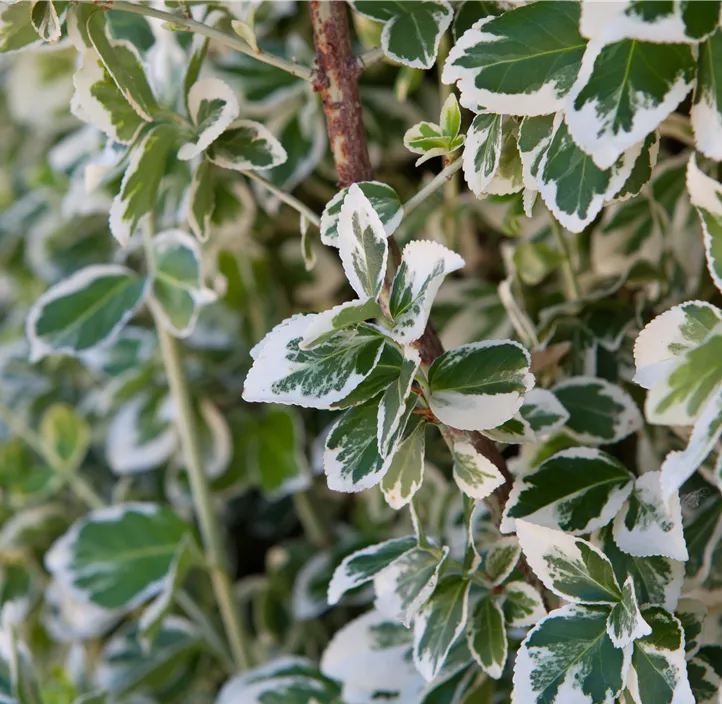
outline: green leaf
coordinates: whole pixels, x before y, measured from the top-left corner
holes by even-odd
[[[471,442],[461,436],[453,439],[453,474],[454,480],[461,491],[467,496],[473,499],[480,500],[484,499],[505,482],[503,475],[490,459],[478,452]]]
[[[188,110],[196,132],[195,141],[184,144],[178,152],[178,158],[185,161],[192,159],[200,154],[210,146],[237,118],[240,110],[237,98],[233,90],[224,82],[215,78],[207,78],[196,82],[191,87],[187,96]]]
[[[443,156],[453,153],[464,144],[464,136],[451,138],[445,135],[439,125],[424,121],[409,128],[404,135],[403,144],[411,152],[423,155],[414,163],[417,167],[434,157]]]
[[[159,110],[156,100],[145,73],[140,55],[135,46],[129,41],[111,39],[108,35],[105,12],[95,12],[87,19],[87,30],[89,38],[111,77],[129,104],[144,121],[151,122]]]
[[[193,332],[202,307],[216,299],[215,293],[204,286],[201,253],[200,248],[196,240],[180,230],[167,230],[153,237],[150,247],[151,267],[152,265],[149,304],[156,313],[163,326],[176,337],[186,337]]]
[[[593,604],[600,603],[613,604],[619,602],[622,596],[610,562],[601,551],[585,540],[571,536],[561,531],[532,524],[522,520],[516,520],[517,536],[527,561],[546,588],[568,601],[583,604]]]
[[[411,387],[422,360],[417,350],[408,347],[404,351],[404,359],[399,377],[386,389],[379,402],[377,421],[377,436],[378,450],[381,457],[388,457],[395,447],[403,428],[399,426],[408,419],[406,409],[410,402]]]
[[[443,665],[451,647],[466,625],[468,610],[468,599],[471,583],[459,575],[450,575],[441,579],[430,598],[419,610],[414,623],[414,659],[417,669],[426,681],[432,681],[436,676]]]
[[[433,241],[412,241],[404,247],[401,261],[391,286],[389,302],[389,310],[394,322],[391,332],[392,337],[403,344],[407,344],[416,340],[422,335],[426,327],[434,300],[446,275],[463,267],[465,262],[458,254]]]
[[[564,426],[569,418],[569,413],[552,392],[541,388],[534,388],[525,395],[523,404],[520,410],[521,415],[529,424],[536,435],[546,435],[554,432]]]
[[[659,148],[660,135],[658,130],[655,130],[646,137],[640,155],[638,156],[631,173],[621,190],[615,196],[615,200],[625,200],[637,195],[642,191],[645,185],[651,181],[653,172],[657,163]]]
[[[676,493],[669,497],[669,501],[664,500],[660,471],[652,471],[644,474],[636,479],[634,488],[626,504],[615,518],[613,529],[614,540],[621,549],[629,554],[641,557],[660,555],[684,562],[689,558],[682,527],[682,515],[679,499]]]
[[[338,225],[338,239],[339,253],[344,270],[351,286],[360,298],[367,297],[377,299],[381,291],[385,274],[388,254],[387,236],[382,222],[363,192],[356,184],[352,184],[345,198],[339,214]]]
[[[615,458],[598,450],[586,448],[571,448],[555,454],[535,469],[517,479],[507,502],[501,527],[502,532],[509,532],[515,529],[515,519],[525,519],[535,524],[566,531],[575,535],[587,534],[609,523],[620,509],[633,489],[633,475]]]
[[[675,612],[675,616],[680,622],[684,631],[686,659],[688,660],[699,651],[701,644],[704,623],[709,611],[708,607],[704,603],[691,598],[680,599]]]
[[[559,110],[577,75],[586,45],[578,30],[580,11],[578,3],[560,3],[552,5],[538,5],[533,3],[507,12],[498,17],[489,16],[463,34],[451,50],[443,71],[442,80],[448,84],[456,82],[461,92],[461,105],[473,110],[478,106],[498,114],[521,115],[545,115]]]
[[[387,503],[392,509],[398,510],[409,503],[422,485],[424,472],[425,446],[425,424],[422,422],[417,424],[412,432],[405,437],[397,447],[388,470],[381,481],[381,488]]]
[[[717,161],[722,160],[722,146],[719,139],[722,134],[722,83],[716,77],[722,75],[722,30],[718,30],[699,45],[699,53],[696,84],[693,103],[690,113],[691,121],[694,132],[696,148],[706,156]]]
[[[490,183],[499,166],[502,147],[502,116],[484,111],[476,115],[467,133],[463,157],[463,171],[467,185],[478,198]]]
[[[685,658],[683,630],[678,620],[659,606],[648,606],[642,610],[642,615],[651,628],[651,633],[645,637],[635,641],[632,656],[632,664],[627,684],[633,700],[637,704],[670,704],[674,702],[687,702],[691,704],[694,700],[688,679]]]
[[[243,398],[249,402],[272,402],[316,408],[329,408],[334,403],[343,400],[371,374],[379,360],[384,346],[384,339],[373,329],[366,326],[343,330],[327,341],[311,350],[300,349],[300,343],[308,328],[315,320],[315,315],[297,315],[283,322],[270,331],[251,353],[254,363],[245,380]]]
[[[526,627],[534,625],[546,616],[546,610],[541,595],[533,586],[525,582],[515,581],[505,585],[504,592],[505,599],[503,605],[503,609],[507,625],[511,628]]]
[[[555,117],[552,136],[547,147],[542,146],[547,141],[543,138],[536,177],[538,188],[545,203],[559,222],[572,232],[580,232],[596,218],[606,201],[610,200],[622,189],[629,178],[642,148],[642,143],[633,146],[607,168],[602,170],[593,161],[574,141],[560,111]],[[532,150],[531,155],[536,156],[536,151]]]
[[[108,610],[130,611],[160,592],[166,583],[178,545],[188,531],[188,526],[169,509],[153,504],[127,503],[93,511],[77,521],[53,546],[45,557],[46,568],[58,581],[80,599]]]
[[[713,704],[719,701],[719,696],[722,686],[722,646],[708,645],[700,649],[699,653],[692,658],[687,664],[688,676],[696,704]]]
[[[506,662],[508,646],[504,615],[498,600],[492,596],[488,596],[481,599],[475,607],[468,624],[467,635],[468,645],[474,659],[488,676],[494,679],[500,679]]]
[[[206,152],[207,158],[213,163],[223,168],[238,171],[270,169],[284,163],[287,159],[287,153],[279,141],[262,124],[249,120],[236,120],[222,134],[215,139]]]
[[[40,41],[38,35],[30,21],[32,6],[30,2],[8,4],[0,10],[0,53],[6,53],[13,52]]]
[[[453,92],[449,94],[442,107],[439,124],[441,129],[442,134],[452,139],[458,136],[461,125],[461,113],[456,96]]]
[[[375,298],[365,298],[344,303],[318,314],[307,330],[300,344],[301,349],[311,349],[326,342],[340,330],[352,327],[367,320],[383,317],[383,313]]]
[[[417,546],[417,540],[415,536],[393,539],[364,548],[347,556],[335,570],[328,589],[328,604],[336,604],[346,592],[372,580],[375,576],[409,551]]]
[[[381,36],[381,45],[386,56],[393,60],[410,67],[428,69],[432,67],[435,61],[441,38],[450,25],[453,17],[453,11],[450,5],[443,0],[417,0],[401,3],[388,0],[354,0],[353,5],[354,9],[364,16],[384,24]]]
[[[399,620],[407,627],[421,607],[435,590],[439,577],[439,573],[447,558],[449,551],[448,546],[433,552],[419,547],[412,549],[374,577],[374,589],[376,593],[375,607],[387,617]]]
[[[497,442],[509,444],[514,444],[531,443],[536,441],[536,436],[530,425],[520,413],[516,413],[513,417],[495,429],[483,431],[483,435]]]
[[[212,220],[216,205],[215,181],[213,175],[213,166],[207,160],[203,160],[194,171],[188,195],[189,202],[188,221],[192,232],[201,242],[205,242],[209,239],[212,226]]]
[[[568,412],[570,416],[565,426],[565,431],[579,442],[590,444],[613,444],[642,428],[642,418],[638,408],[629,394],[620,387],[602,379],[590,377],[574,377],[557,384],[553,390],[555,395]]]
[[[404,429],[415,400],[411,399],[399,424],[396,434],[390,439],[389,451],[386,457],[382,457],[378,451],[377,429],[379,410],[379,398],[349,409],[333,427],[326,440],[326,448],[324,454],[324,467],[329,487],[334,490],[345,492],[357,492],[378,484],[389,469],[397,443]]]
[[[68,404],[58,403],[49,407],[44,413],[40,423],[39,432],[46,452],[53,458],[53,462],[64,471],[72,472],[78,469],[84,460],[90,446],[91,438],[90,428],[86,420],[76,412],[74,408]]]
[[[702,172],[697,166],[694,154],[692,154],[688,163],[687,176],[687,186],[692,204],[696,206],[703,230],[707,267],[714,282],[718,289],[722,291],[722,185]]]
[[[396,192],[392,187],[378,181],[363,181],[356,184],[361,190],[382,222],[387,235],[390,236],[397,228],[403,218],[403,208],[400,200]],[[337,193],[327,204],[321,216],[321,240],[325,245],[338,247],[338,219],[349,188],[344,188]]]
[[[82,54],[82,64],[72,78],[75,89],[70,105],[71,110],[76,117],[100,129],[112,140],[122,144],[131,144],[136,138],[141,128],[147,124],[130,105],[104,66],[95,50],[89,49]]]
[[[614,647],[605,630],[609,609],[569,605],[554,611],[529,632],[518,653],[514,668],[514,701],[532,704],[565,704],[572,701],[587,702],[613,702],[624,688],[629,662],[628,654]]]
[[[484,430],[497,427],[513,416],[522,405],[523,395],[534,386],[534,376],[529,372],[530,360],[528,352],[518,343],[510,341],[486,341],[461,346],[446,352],[432,363],[428,375],[431,390],[430,407],[439,419],[453,428],[464,430]]]
[[[66,354],[76,356],[102,344],[110,344],[116,337],[141,304],[146,288],[146,281],[124,267],[110,264],[86,267],[68,278],[54,285],[36,300],[29,312],[27,322],[27,331],[32,361],[52,353]]]
[[[55,4],[49,0],[33,0],[31,10],[31,22],[34,28],[40,37],[44,42],[55,43],[61,38],[61,22]]]
[[[578,146],[592,157],[595,164],[601,169],[610,169],[622,154],[649,134],[680,104],[692,87],[695,74],[695,61],[692,47],[682,44],[658,44],[627,39],[604,46],[591,42],[585,53],[577,79],[569,94],[565,111],[565,119],[572,137]]]
[[[518,541],[514,536],[501,538],[490,545],[484,556],[482,568],[488,578],[494,587],[503,583],[513,571],[517,564],[521,553],[521,548]]]
[[[625,648],[636,640],[651,633],[651,628],[643,618],[639,608],[635,591],[633,578],[630,574],[622,588],[622,600],[612,608],[607,621],[607,633],[616,648]]]
[[[129,161],[119,191],[114,200],[110,210],[110,231],[122,246],[127,246],[132,236],[143,220],[151,214],[156,206],[157,192],[166,169],[166,161],[175,141],[176,135],[173,127],[161,124],[151,128],[139,143],[132,148]]]

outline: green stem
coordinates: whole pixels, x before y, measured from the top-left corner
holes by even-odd
[[[320,229],[320,217],[304,204],[293,196],[283,191],[253,171],[244,171],[243,173],[252,180],[258,183],[264,188],[305,217],[311,223]]]
[[[292,75],[307,81],[311,81],[313,74],[310,68],[302,66],[260,49],[255,49],[238,36],[229,34],[217,29],[183,16],[167,12],[139,3],[116,0],[110,5],[109,9],[122,11],[156,18],[205,36],[233,49],[287,72]]]
[[[247,670],[251,665],[251,657],[248,648],[248,641],[234,596],[220,523],[213,506],[211,493],[205,472],[197,425],[186,376],[183,367],[178,342],[165,328],[155,312],[151,310],[158,336],[162,359],[172,398],[176,407],[177,423],[183,456],[187,470],[198,523],[205,551],[206,562],[223,623],[232,651],[235,665],[238,670]],[[150,224],[145,230],[145,246],[149,265],[152,269],[152,256],[151,245],[154,226]]]
[[[12,433],[18,437],[52,469],[54,473],[70,486],[74,493],[93,510],[102,508],[107,504],[104,500],[91,486],[84,478],[75,472],[71,472],[59,465],[47,450],[41,437],[31,428],[24,423],[17,414],[4,404],[0,402],[0,420],[6,424]]]
[[[562,266],[562,273],[564,277],[569,300],[577,300],[581,294],[577,278],[572,264],[570,250],[564,234],[555,218],[551,216],[551,227],[557,243],[561,251],[563,257]]]
[[[371,49],[357,56],[357,61],[360,71],[366,70],[372,65],[380,61],[384,58],[384,53],[382,47],[378,46]]]
[[[415,195],[404,204],[404,214],[407,215],[427,199],[432,194],[436,191],[462,167],[462,160],[459,158],[449,164]]]
[[[328,534],[322,520],[319,516],[313,505],[308,491],[304,491],[293,494],[293,500],[295,509],[302,526],[305,534],[311,544],[318,549],[323,549],[329,547],[329,541]]]

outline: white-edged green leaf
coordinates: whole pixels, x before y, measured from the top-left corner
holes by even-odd
[[[718,388],[701,410],[688,441],[687,447],[681,451],[672,451],[668,453],[661,468],[660,484],[661,488],[661,500],[667,503],[673,500],[684,483],[690,478],[716,446],[717,442],[722,435],[722,388]]]
[[[36,360],[53,353],[77,356],[91,349],[113,341],[141,304],[146,288],[146,281],[127,268],[117,265],[108,264],[88,266],[51,287],[35,301],[28,314],[26,329],[29,342],[31,359]]]
[[[376,331],[365,326],[340,331],[333,338],[311,350],[301,350],[300,344],[307,329],[315,320],[315,315],[297,315],[283,322],[270,331],[251,353],[254,363],[245,380],[243,398],[250,402],[274,402],[316,408],[330,408],[332,404],[345,398],[369,376],[379,360],[384,344],[383,339]]]
[[[697,704],[718,704],[722,691],[722,646],[707,645],[687,663],[688,678]]]
[[[364,194],[379,217],[384,226],[387,236],[393,234],[403,218],[403,207],[395,190],[386,184],[375,181],[363,181],[356,184]],[[338,221],[342,206],[349,191],[348,187],[341,190],[328,202],[321,216],[321,240],[325,245],[338,247]]]
[[[504,591],[505,599],[503,605],[503,609],[507,625],[512,628],[532,626],[539,622],[547,614],[541,595],[532,585],[521,581],[515,581],[505,585]]]
[[[170,398],[162,394],[141,393],[132,397],[121,406],[110,419],[106,439],[106,459],[113,472],[120,475],[146,471],[166,462],[178,447],[178,439],[175,427],[171,420]]]
[[[45,557],[45,566],[52,575],[82,601],[92,603],[106,609],[131,610],[157,594],[163,587],[168,576],[178,544],[188,532],[188,526],[170,510],[159,505],[144,503],[126,503],[92,511],[74,523],[66,533],[56,541]]]
[[[44,42],[55,43],[61,38],[61,21],[54,3],[52,0],[35,0],[32,2],[31,17],[31,21],[33,26],[40,37]]]
[[[435,297],[446,275],[463,267],[465,262],[460,255],[433,241],[411,241],[403,250],[402,259],[392,283],[389,301],[389,309],[394,322],[390,335],[403,344],[407,344],[418,339],[424,332]]]
[[[194,83],[191,87],[187,97],[189,113],[196,132],[195,141],[186,143],[178,150],[178,158],[187,161],[197,156],[211,145],[237,118],[240,110],[237,98],[234,92],[227,83],[215,78],[205,78]]]
[[[397,510],[409,504],[423,482],[425,449],[425,423],[418,423],[413,431],[401,441],[397,447],[390,465],[381,482],[381,488],[387,503],[392,509]]]
[[[613,526],[613,536],[616,543],[623,551],[631,555],[642,557],[660,555],[684,562],[689,558],[682,526],[682,514],[678,496],[675,492],[666,503],[663,497],[660,472],[654,471],[644,474],[636,479],[634,488],[626,504],[616,517]]]
[[[490,182],[485,189],[485,194],[504,196],[519,192],[523,189],[524,182],[523,167],[518,148],[518,122],[512,118],[504,118],[502,125],[502,139],[501,152],[498,166]]]
[[[213,142],[209,147],[206,153],[207,158],[213,163],[223,168],[238,171],[271,169],[284,163],[287,159],[287,153],[281,144],[266,127],[257,122],[249,120],[236,120],[220,135]]]
[[[704,341],[712,330],[722,322],[722,312],[716,307],[705,301],[689,301],[671,308],[655,318],[639,333],[634,346],[634,354],[636,369],[635,382],[648,390],[667,374],[684,352],[695,347]]]
[[[393,701],[417,701],[423,682],[414,667],[411,657],[411,634],[408,629],[373,609],[348,623],[335,633],[321,657],[320,669],[324,675],[342,683],[345,700],[349,694],[355,694],[354,701],[368,702],[383,698]],[[228,700],[222,704],[236,704],[237,700]]]
[[[536,435],[546,435],[554,432],[564,426],[569,419],[569,413],[552,391],[540,388],[534,388],[525,395],[523,404],[520,410],[521,415],[529,424]]]
[[[537,525],[521,520],[516,520],[517,536],[527,561],[545,587],[566,600],[580,604],[617,603],[621,598],[621,591],[616,580],[611,563],[601,551],[588,542],[560,531]]]
[[[469,620],[467,631],[467,639],[469,648],[474,659],[486,674],[493,679],[500,679],[506,662],[508,646],[504,615],[498,599],[490,595],[483,598],[476,604]]]
[[[643,557],[636,557],[621,551],[613,540],[612,527],[608,526],[601,531],[601,546],[612,564],[618,580],[623,583],[629,575],[634,579],[637,598],[640,604],[659,604],[670,610],[674,610],[679,599],[684,579],[685,563],[661,556]]]
[[[625,648],[637,639],[650,634],[651,628],[642,617],[637,600],[632,576],[630,575],[624,583],[622,590],[622,600],[612,608],[607,620],[607,634],[616,648]]]
[[[443,134],[448,137],[453,138],[458,136],[461,125],[461,113],[455,93],[451,92],[446,99],[441,110],[439,125]]]
[[[356,184],[351,185],[341,207],[338,220],[338,241],[339,253],[346,276],[351,286],[359,296],[377,299],[381,291],[386,270],[388,251],[387,235],[382,222],[368,199]]]
[[[340,330],[354,326],[369,319],[379,318],[383,316],[380,306],[374,298],[364,298],[358,300],[348,301],[316,315],[313,321],[306,331],[299,347],[305,350],[311,349],[327,341]]]
[[[532,471],[517,478],[505,507],[501,530],[506,533],[515,530],[516,519],[524,519],[534,524],[563,530],[574,535],[587,534],[609,523],[618,512],[631,492],[633,485],[633,476],[617,459],[601,451],[590,448],[570,448],[555,454]]]
[[[713,280],[718,289],[722,291],[722,186],[717,181],[703,173],[697,165],[695,155],[691,154],[688,164],[687,173],[687,187],[692,204],[696,207],[699,215],[704,235],[705,251],[708,269]]]
[[[688,680],[684,644],[684,633],[681,625],[675,617],[658,606],[650,606],[642,609],[642,615],[651,628],[651,633],[645,637],[635,641],[632,656],[632,665],[628,677],[627,686],[635,704],[693,704],[695,700]]]
[[[637,158],[631,173],[621,190],[615,196],[615,200],[623,201],[638,195],[651,180],[658,159],[660,138],[659,130],[655,130],[645,138],[641,152]]]
[[[384,391],[379,403],[377,421],[377,436],[378,450],[381,457],[388,457],[399,438],[399,425],[408,418],[406,411],[413,381],[421,363],[420,352],[408,346],[404,351],[404,359],[399,377]]]
[[[345,593],[371,580],[380,572],[417,545],[417,540],[415,536],[410,536],[390,540],[361,549],[347,556],[336,569],[328,586],[328,604],[336,604]]]
[[[410,128],[404,133],[403,143],[406,148],[413,153],[423,155],[414,163],[417,167],[432,158],[451,154],[463,145],[465,140],[465,136],[447,136],[439,125],[425,121],[421,121]],[[456,98],[453,94],[449,98]]]
[[[353,0],[353,8],[363,16],[385,24],[381,33],[381,45],[386,56],[391,59],[409,67],[425,69],[431,68],[436,58],[441,38],[450,25],[453,17],[453,11],[449,3],[444,0],[420,0],[415,2],[401,3],[388,0]]]
[[[377,420],[379,409],[379,398],[349,409],[334,425],[326,439],[326,444],[323,459],[324,471],[326,475],[329,488],[344,492],[357,492],[371,487],[380,482],[388,470],[393,456],[393,448],[385,459],[378,453]],[[392,440],[392,446],[398,440],[398,436]]]
[[[149,303],[166,329],[177,337],[186,337],[193,332],[201,308],[216,299],[215,293],[204,286],[201,251],[197,241],[185,232],[178,230],[167,230],[153,237],[150,248],[152,273]]]
[[[582,7],[580,26],[581,33],[588,38],[597,38],[608,44],[623,39],[634,39],[664,44],[680,42],[695,43],[714,30],[719,22],[719,2],[688,2],[676,0],[672,2],[649,3],[637,0],[620,0],[610,3],[585,3]]]
[[[551,114],[533,117],[525,117],[521,122],[519,127],[518,148],[522,165],[522,173],[525,188],[529,191],[537,191],[539,186],[537,179],[541,159],[548,149],[555,131],[555,114]],[[530,211],[526,216],[531,217]]]
[[[461,491],[472,499],[481,500],[488,496],[506,481],[496,466],[485,456],[478,452],[472,444],[462,436],[453,440],[453,474],[454,480]]]
[[[49,407],[44,413],[40,421],[39,434],[46,452],[53,458],[56,465],[66,471],[71,472],[77,470],[85,458],[91,442],[91,431],[87,422],[72,406],[62,403],[56,403]]]
[[[493,340],[464,345],[446,352],[435,360],[430,367],[428,377],[431,390],[430,406],[435,415],[443,422],[454,428],[465,430],[483,430],[495,428],[511,418],[521,407],[524,394],[534,386],[534,377],[530,371],[530,356],[526,349],[516,342],[500,340]]]
[[[385,569],[374,577],[374,588],[376,595],[374,606],[387,617],[400,620],[407,628],[418,611],[435,589],[439,578],[439,572],[449,553],[449,548],[445,546],[440,553],[420,548],[415,548],[406,553]]]
[[[207,160],[203,160],[194,171],[188,195],[188,221],[192,232],[202,243],[209,239],[216,202],[213,172],[213,167]]]
[[[612,444],[617,442],[640,429],[642,425],[642,416],[636,404],[629,394],[620,387],[603,379],[583,376],[570,378],[558,384],[553,389],[554,394],[570,415],[564,431],[580,442],[590,444]]]
[[[31,22],[31,3],[16,3],[5,4],[0,10],[0,53],[11,53],[33,44],[39,44],[40,40]]]
[[[147,124],[130,105],[105,68],[97,52],[93,49],[88,49],[82,53],[82,63],[72,78],[75,89],[70,105],[71,111],[76,117],[100,129],[112,140],[122,144],[131,144],[143,126]]]
[[[483,569],[493,586],[497,586],[505,581],[513,571],[517,564],[521,553],[521,547],[517,538],[513,536],[501,538],[492,544],[484,555],[483,564]]]
[[[518,444],[536,442],[536,436],[531,426],[519,411],[510,419],[496,428],[491,430],[485,430],[482,434],[497,442],[509,444]]]
[[[532,3],[506,12],[498,17],[489,16],[478,21],[458,39],[445,64],[442,77],[444,83],[456,83],[461,92],[461,104],[470,109],[480,106],[498,114],[523,115],[542,115],[554,112],[562,107],[564,96],[569,92],[577,75],[586,44],[578,30],[580,11],[577,3],[560,3],[552,5],[539,5]]]
[[[466,625],[468,613],[468,599],[471,582],[459,575],[450,575],[441,579],[430,598],[421,608],[416,616],[414,624],[414,659],[417,669],[427,682],[434,679],[443,665],[451,647]]]
[[[482,194],[491,181],[499,165],[502,147],[502,116],[484,111],[476,115],[467,133],[463,156],[463,170],[465,179],[470,190],[478,197]]]
[[[685,646],[685,656],[688,661],[692,657],[700,650],[703,634],[704,622],[709,612],[709,608],[703,602],[690,598],[682,598],[679,602],[675,611],[675,616],[680,622],[684,630]]]
[[[642,142],[625,151],[608,169],[601,169],[592,160],[574,141],[560,111],[555,117],[552,137],[545,149],[542,145],[539,157],[536,179],[543,200],[558,221],[572,232],[580,232],[598,216],[605,202],[613,198],[629,179],[642,148]]]
[[[669,45],[626,39],[606,46],[597,40],[590,42],[582,60],[578,76],[570,91],[565,108],[565,121],[576,144],[589,155],[600,169],[610,169],[623,153],[642,140],[651,132],[681,103],[692,87],[695,74],[695,61],[692,47],[684,44]]]
[[[514,684],[513,701],[522,704],[553,704],[612,704],[624,688],[630,661],[629,649],[617,649],[607,635],[606,624],[608,609],[568,605],[551,613],[529,632],[518,652],[514,668]]]
[[[696,148],[707,157],[718,161],[722,159],[722,84],[719,77],[722,73],[722,30],[718,30],[699,45],[699,54],[697,72],[697,80],[692,107],[690,111],[691,122],[694,132]]]
[[[108,72],[127,101],[142,119],[148,122],[152,121],[158,110],[157,102],[147,78],[140,55],[136,47],[130,41],[112,39],[108,36],[105,12],[95,12],[88,17],[87,24],[88,36]]]
[[[166,161],[176,138],[174,127],[163,124],[159,124],[149,129],[141,141],[133,147],[119,191],[113,201],[110,211],[109,223],[112,234],[122,246],[126,246],[142,221],[151,214],[156,206],[157,192],[166,169]]]

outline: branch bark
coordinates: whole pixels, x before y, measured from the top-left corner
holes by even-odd
[[[359,74],[358,63],[352,53],[346,3],[335,0],[311,0],[310,8],[314,39],[317,52],[317,66],[314,83],[314,88],[322,97],[330,141],[341,188],[358,181],[370,180],[373,176],[365,135],[358,83]],[[467,434],[474,447],[498,468],[507,481],[496,493],[500,511],[505,505],[513,479],[505,461],[495,443],[478,432]],[[430,320],[418,344],[422,361],[428,365],[445,351]],[[389,237],[390,248],[396,262],[401,254],[394,239]]]

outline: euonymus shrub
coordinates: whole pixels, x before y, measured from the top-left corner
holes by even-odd
[[[352,2],[330,20],[327,9],[286,2],[67,3],[54,0],[3,4],[0,10],[0,208],[0,702],[11,704],[233,704],[712,703],[722,697],[722,173],[722,34],[719,2]],[[337,188],[335,175],[360,153],[338,147],[354,120],[326,125],[324,114],[340,106],[363,124],[374,177]],[[345,37],[348,11],[356,65],[328,49],[328,28]],[[343,92],[360,76],[360,103]]]

